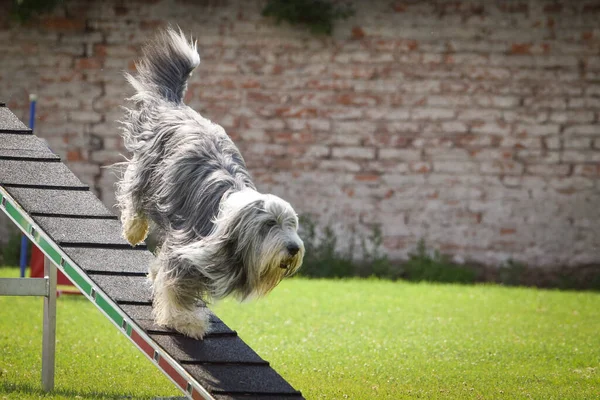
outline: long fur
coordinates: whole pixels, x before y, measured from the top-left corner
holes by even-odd
[[[276,196],[257,192],[241,154],[222,127],[206,119],[183,103],[188,77],[200,62],[195,43],[189,42],[182,33],[169,28],[144,48],[142,58],[137,64],[137,75],[127,75],[127,79],[137,92],[131,99],[135,104],[134,109],[127,109],[123,124],[124,143],[133,156],[126,164],[127,168],[117,187],[117,196],[125,238],[134,245],[144,240],[151,228],[158,239],[157,261],[151,266],[149,276],[153,280],[154,300],[154,315],[157,323],[174,328],[189,336],[201,338],[207,330],[207,312],[196,307],[197,299],[207,301],[233,295],[242,300],[266,295],[285,277],[300,269],[305,247],[297,234],[298,222],[297,216],[290,204]]]

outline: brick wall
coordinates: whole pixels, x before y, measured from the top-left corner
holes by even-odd
[[[122,77],[122,70],[131,70],[141,44],[159,27],[170,21],[197,35],[202,64],[193,77],[187,99],[191,106],[225,127],[241,149],[260,189],[288,198],[300,213],[318,214],[320,224],[333,226],[340,235],[369,234],[372,224],[381,224],[386,252],[393,258],[404,258],[420,238],[460,260],[474,260],[494,266],[511,257],[535,266],[580,265],[600,262],[600,1],[355,1],[356,16],[338,23],[332,38],[318,38],[303,30],[273,23],[260,16],[261,1],[66,1],[52,14],[19,26],[6,19],[6,4],[0,12],[0,97],[27,122],[28,94],[39,94],[37,130],[83,181],[90,183],[109,206],[114,201],[112,173],[103,167],[121,160],[122,147],[116,125],[123,99],[132,93]]]

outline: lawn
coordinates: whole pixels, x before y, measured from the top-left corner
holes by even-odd
[[[263,357],[309,399],[403,399],[422,398],[445,399],[585,399],[600,398],[600,293],[566,292],[482,285],[473,286],[420,284],[374,280],[317,280],[293,279],[283,283],[265,300],[241,305],[226,300],[214,310]],[[60,297],[58,306],[56,394],[48,399],[141,397],[178,395],[170,383],[90,304],[81,297]],[[42,309],[42,299],[0,297],[0,400],[44,397],[39,390]],[[18,270],[2,268],[0,276],[16,276]]]

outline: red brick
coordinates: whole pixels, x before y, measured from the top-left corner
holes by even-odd
[[[417,173],[422,174],[426,174],[432,171],[432,167],[431,163],[427,162],[413,162],[408,164],[411,171]]]
[[[588,164],[576,165],[573,172],[574,175],[578,175],[590,177],[596,177],[600,176],[600,163],[596,164]]]
[[[548,4],[544,6],[544,12],[548,14],[552,14],[559,13],[563,10],[563,5],[558,3],[551,3],[553,4]]]
[[[82,156],[80,149],[74,149],[76,150],[71,150],[67,151],[66,158],[66,160],[70,162],[77,161],[83,161],[84,159]]]
[[[509,13],[527,13],[529,9],[528,4],[524,2],[512,1],[508,2],[501,2],[498,7],[501,11]]]
[[[519,55],[527,54],[531,54],[531,44],[527,43],[514,43],[516,44],[512,44],[511,50],[511,54],[521,54]]]
[[[307,118],[314,117],[318,116],[318,111],[316,108],[304,107],[283,107],[275,109],[275,115],[282,117],[301,118]]]
[[[101,69],[103,66],[103,60],[98,58],[82,58],[76,60],[76,64],[75,66],[76,68],[81,70],[92,69]]]
[[[348,94],[339,95],[335,98],[335,102],[347,106],[372,106],[376,105],[381,102],[377,97],[373,96],[353,94],[348,93]]]
[[[392,5],[393,11],[399,13],[403,13],[407,11],[408,5],[402,2],[397,2]]]
[[[124,16],[128,14],[128,8],[123,5],[115,5],[114,8],[115,16]]]
[[[58,32],[83,32],[86,26],[85,19],[77,19],[65,17],[53,16],[48,16],[41,19],[41,26],[45,29],[49,31]]]
[[[105,57],[107,54],[107,45],[103,44],[94,44],[93,48],[93,52],[95,56],[100,57]]]
[[[144,20],[140,21],[140,29],[145,30],[155,31],[164,26],[165,22],[162,20]]]
[[[596,2],[590,2],[592,3],[585,4],[583,7],[582,13],[585,15],[585,14],[589,14],[591,13],[593,14],[600,13],[600,4],[599,4]]]
[[[362,182],[374,182],[379,181],[380,177],[380,175],[376,174],[363,173],[359,174],[355,174],[355,180]]]
[[[352,28],[351,38],[355,40],[359,40],[364,38],[365,37],[365,33],[363,29],[361,27],[357,26],[356,26]]]
[[[241,86],[243,88],[247,89],[260,88],[261,86],[261,84],[259,80],[249,78],[249,79],[242,81]]]

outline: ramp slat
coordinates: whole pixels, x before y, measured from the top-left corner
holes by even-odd
[[[60,161],[60,157],[56,154],[31,150],[24,150],[0,149],[0,159],[11,160],[18,160],[47,161]]]
[[[180,334],[172,329],[162,327],[157,325],[152,319],[136,319],[136,323],[150,335],[169,334]],[[215,316],[215,319],[211,318],[211,322],[210,329],[208,336],[237,335],[237,333],[229,328],[226,324],[219,320]]]
[[[31,134],[31,130],[24,124],[6,107],[0,107],[0,132],[16,133],[20,133]]]
[[[236,393],[241,394],[246,393],[250,394],[279,393],[299,393],[269,366],[243,365],[193,365],[184,364],[184,368],[200,380],[200,382],[212,392]],[[259,375],[261,379],[256,379]]]
[[[0,158],[5,159],[19,159],[24,160],[28,159],[41,160],[59,160],[59,156],[53,153],[47,146],[45,142],[33,135],[15,134],[0,134]]]
[[[83,244],[87,243],[94,244],[117,245],[126,248],[132,247],[121,236],[121,225],[119,221],[115,220],[91,219],[76,217],[77,218],[54,217],[34,217],[34,219],[40,226],[46,232],[56,241],[60,243],[76,243]]]
[[[20,187],[26,186],[39,187],[56,187],[78,189],[88,189],[88,186],[84,184],[69,170],[67,166],[61,163],[55,162],[24,161],[8,160],[0,160],[0,185],[8,186],[13,185]]]
[[[85,217],[100,217],[116,219],[116,216],[112,213],[96,198],[92,192],[86,191],[81,191],[75,192],[64,190],[60,190],[29,188],[7,188],[8,193],[19,202],[21,206],[28,210],[30,214],[46,214],[65,215]]]
[[[180,362],[195,363],[258,363],[265,362],[251,348],[236,336],[214,337],[209,336],[202,340],[197,340],[181,335],[160,335],[152,334],[151,337],[164,349],[172,356]]]
[[[42,153],[48,153],[53,154],[46,144],[45,141],[34,135],[28,135],[9,133],[5,133],[0,135],[0,150],[16,150],[21,152],[24,151],[34,151]],[[1,114],[3,108],[0,107],[0,116]]]
[[[142,302],[146,302],[150,303],[152,300],[152,293],[148,279],[144,276],[126,276],[104,275],[90,275],[91,279],[112,299],[117,302],[131,302],[135,301]]]
[[[142,328],[146,331],[154,333],[177,333],[170,329],[158,326],[154,321],[151,314],[151,305],[133,305],[123,304],[120,306],[122,310]],[[211,313],[210,318],[211,325],[210,330],[210,334],[235,334],[235,331],[232,330],[214,314]]]
[[[89,273],[99,272],[110,273],[124,273],[147,274],[149,264],[154,260],[154,256],[150,252],[136,249],[103,249],[95,248],[63,247],[64,251],[83,269]]]

